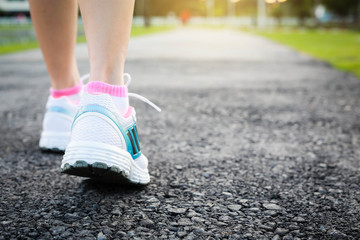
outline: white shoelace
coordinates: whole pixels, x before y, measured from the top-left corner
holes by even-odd
[[[161,109],[155,104],[146,98],[140,95],[135,93],[130,93],[129,91],[128,95],[129,97],[133,97],[138,99],[148,104],[152,107],[159,112],[161,112]],[[130,74],[126,73],[124,75],[125,84],[127,87],[129,86],[131,82],[131,78]],[[84,74],[80,79],[80,81],[84,83],[84,81],[89,79],[90,75],[91,74]]]

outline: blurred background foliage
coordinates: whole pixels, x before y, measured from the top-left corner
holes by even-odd
[[[154,17],[180,17],[186,11],[193,17],[223,18],[224,17],[245,17],[256,18],[259,13],[259,7],[262,3],[266,3],[266,13],[267,17],[275,19],[279,24],[286,23],[281,20],[284,18],[297,18],[296,24],[302,26],[308,25],[317,26],[321,24],[337,24],[342,27],[352,27],[360,28],[360,0],[135,0],[135,17],[146,17],[148,26],[151,23],[149,18]],[[0,24],[2,23],[1,18],[8,17],[29,16],[29,8],[26,0],[0,0]]]
[[[147,15],[152,16],[165,16],[173,15],[180,16],[183,10],[188,10],[192,16],[215,17],[222,17],[231,15],[230,11],[229,4],[233,4],[233,16],[256,16],[258,11],[258,0],[170,0],[136,0],[135,16]],[[284,17],[297,17],[299,25],[304,25],[307,18],[316,18],[316,10],[321,11],[321,7],[326,10],[327,18],[326,22],[338,23],[344,26],[355,26],[360,27],[360,0],[265,0],[267,3],[267,14],[279,20]],[[214,5],[210,15],[207,5]]]
[[[290,46],[299,51],[328,62],[338,69],[349,71],[360,77],[360,0],[136,0],[132,32],[132,36],[136,36],[169,30],[182,26],[214,28],[229,28],[259,35]],[[31,23],[28,2],[24,0],[0,0],[0,54],[15,52],[38,47],[35,34]],[[79,17],[78,42],[86,42],[81,17]]]

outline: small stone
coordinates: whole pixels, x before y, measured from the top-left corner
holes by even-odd
[[[275,230],[275,234],[279,234],[278,235],[282,236],[286,235],[289,231],[288,229],[282,228],[278,228]]]
[[[77,213],[72,213],[74,214],[68,213],[67,212],[64,216],[65,221],[72,222],[79,220],[80,218]]]
[[[97,240],[105,240],[106,238],[106,236],[101,232],[99,232],[97,236]]]
[[[151,209],[158,208],[160,205],[160,201],[156,202],[154,202],[147,205],[146,208],[149,209],[151,210],[149,211],[154,211]]]
[[[136,232],[140,233],[144,233],[149,231],[150,229],[145,227],[139,226],[141,227],[137,227],[136,230],[135,228]]]
[[[121,214],[121,212],[119,208],[116,208],[110,213],[117,216],[120,216]]]
[[[329,230],[328,233],[331,237],[332,236],[333,239],[347,239],[347,235],[337,230]]]
[[[145,201],[148,203],[156,203],[160,201],[156,198],[154,197],[153,197],[150,198]]]
[[[149,219],[145,219],[140,221],[140,225],[148,228],[153,228],[155,226],[154,222]]]
[[[261,210],[258,208],[252,207],[254,208],[249,208],[249,211],[253,212],[257,212]]]
[[[74,234],[70,231],[72,230],[68,231],[66,231],[61,234],[60,237],[61,238],[66,239],[71,238],[69,237],[73,235]]]
[[[1,224],[3,225],[7,225],[11,223],[12,221],[13,220],[10,220],[6,221],[2,221]]]
[[[32,238],[36,238],[39,234],[35,231],[31,232],[27,235]],[[62,233],[62,235],[63,235],[63,234]]]
[[[205,195],[199,192],[192,192],[193,197],[197,197],[200,198],[204,196]]]
[[[178,224],[181,226],[188,226],[192,225],[192,221],[191,223],[190,219],[186,218],[181,218],[178,220]]]
[[[262,206],[268,210],[279,210],[283,209],[279,206],[275,204],[271,203],[267,204],[262,204],[264,205]]]
[[[200,207],[204,204],[200,201],[194,201],[192,205],[195,207]]]
[[[296,223],[294,224],[292,224],[288,226],[289,230],[292,230],[290,231],[295,230],[299,229],[299,227]]]
[[[232,193],[226,192],[222,192],[222,195],[224,195],[228,197],[232,197]]]
[[[297,217],[293,218],[293,221],[303,223],[301,222],[305,222],[305,219],[301,217]]]
[[[91,235],[90,231],[88,230],[81,230],[79,233],[80,236],[87,236]]]
[[[200,217],[192,217],[191,221],[192,220],[194,222],[203,222],[206,220]]]
[[[241,199],[238,201],[242,204],[246,204],[249,200],[247,199]]]
[[[64,232],[65,231],[65,227],[63,226],[58,226],[50,228],[50,230],[52,235],[58,235]]]
[[[268,215],[274,217],[275,216],[279,213],[275,212],[277,211],[267,210],[263,212],[265,213],[263,214]]]
[[[183,237],[187,235],[187,232],[183,231],[179,232],[177,234],[179,237]]]
[[[189,210],[188,215],[187,213],[187,217],[191,217],[189,218],[200,215],[196,212],[192,210]]]
[[[279,235],[275,235],[272,239],[273,240],[280,240],[280,236]]]
[[[262,229],[269,231],[273,231],[275,229],[276,223],[274,222],[269,222],[265,224],[261,224],[259,227]]]
[[[202,228],[194,228],[193,233],[194,231],[195,235],[199,235],[197,236],[204,235],[206,233],[204,229]]]
[[[319,166],[321,168],[327,168],[327,164],[323,163],[320,163]]]
[[[293,240],[294,239],[291,234],[288,234],[281,239],[283,240]]]
[[[203,176],[206,178],[210,178],[212,174],[210,173],[203,173]]]
[[[126,236],[126,233],[122,231],[119,231],[116,233],[116,237],[123,238]]]
[[[178,231],[179,228],[175,226],[170,226],[168,227],[169,231],[173,231],[174,232]]]
[[[238,211],[243,207],[240,205],[228,205],[227,208],[232,211]]]
[[[221,221],[226,221],[224,222],[232,220],[232,218],[226,215],[222,216],[218,219]]]
[[[180,165],[175,165],[174,168],[178,170],[182,170],[184,168]]]
[[[187,209],[185,208],[169,208],[168,211],[169,213],[174,214],[183,214],[185,213]]]

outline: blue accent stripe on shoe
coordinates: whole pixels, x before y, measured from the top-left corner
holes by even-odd
[[[128,136],[130,136],[131,140],[131,141],[133,148],[134,153],[136,153],[140,150],[138,150],[135,140],[136,141],[135,137],[132,131],[132,129],[128,130],[128,132],[129,133]]]
[[[73,117],[75,115],[75,111],[70,111],[62,107],[58,106],[52,106],[46,109],[47,112],[54,112],[63,114]]]
[[[135,124],[127,130],[127,136],[129,137],[131,145],[132,145],[133,154],[133,158],[135,159],[141,155],[140,145],[139,142],[136,129],[136,124]]]
[[[121,126],[115,114],[106,108],[102,106],[93,104],[95,105],[88,105],[80,107],[80,108],[74,119],[72,126],[72,128],[75,121],[82,115],[86,113],[94,112],[99,113],[107,117],[117,126],[124,138],[127,146],[127,151],[129,152],[133,159],[135,159],[141,155],[141,152],[136,152],[136,149],[133,150],[133,147],[131,141],[129,137],[125,131]]]
[[[136,123],[133,127],[133,130],[136,140],[135,142],[139,151],[141,151],[140,146],[138,135],[137,130],[137,128]]]

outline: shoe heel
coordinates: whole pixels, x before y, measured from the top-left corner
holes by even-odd
[[[113,182],[123,182],[130,177],[131,167],[131,161],[133,161],[129,153],[119,148],[106,144],[95,142],[71,142],[67,147],[62,161],[61,168],[62,173],[84,177],[99,178]]]
[[[44,150],[47,150],[61,152],[65,151],[66,146],[69,144],[70,138],[70,132],[64,132],[66,133],[60,132],[52,132],[42,131],[39,143],[39,147]]]

